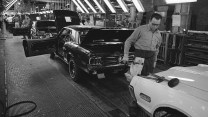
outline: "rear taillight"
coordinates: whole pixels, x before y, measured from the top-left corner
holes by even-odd
[[[93,56],[94,57],[90,57],[89,62],[90,65],[101,65],[102,61],[101,62],[101,57],[97,57]]]

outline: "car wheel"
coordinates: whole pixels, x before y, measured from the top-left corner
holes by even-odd
[[[55,58],[55,53],[53,51],[50,55],[50,58],[53,59]]]
[[[187,117],[187,116],[180,112],[176,110],[167,108],[168,109],[164,108],[166,109],[160,109],[155,112],[153,117]]]
[[[74,57],[71,57],[69,60],[68,64],[69,68],[69,72],[70,76],[71,77],[73,81],[77,82],[80,81],[81,70],[79,69],[74,59]]]

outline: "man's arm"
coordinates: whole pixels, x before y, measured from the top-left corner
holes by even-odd
[[[129,50],[132,44],[136,42],[140,36],[140,31],[141,33],[140,28],[136,28],[132,34],[130,36],[125,42],[124,49],[124,56],[128,57],[129,53]]]

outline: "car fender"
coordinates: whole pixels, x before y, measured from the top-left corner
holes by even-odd
[[[208,107],[205,105],[208,105],[207,102],[204,101],[192,96],[181,90],[179,89],[184,86],[180,84],[179,85],[173,88],[171,88],[168,86],[166,81],[164,81],[160,83],[156,83],[156,81],[154,80],[142,78],[139,76],[135,76],[132,80],[130,84],[131,85],[134,87],[134,92],[137,99],[137,103],[148,112],[152,114],[153,116],[153,114],[157,108],[164,107],[169,107],[177,110],[187,115],[189,115],[187,113],[192,116],[195,117],[199,117],[197,116],[204,117],[208,115]],[[149,102],[143,99],[142,100],[141,93],[147,96],[149,96],[151,101]],[[204,107],[204,111],[203,109]]]
[[[158,101],[153,107],[151,113],[152,115],[155,111],[155,110],[161,107],[168,107],[176,110],[188,116],[197,117],[207,117],[208,113],[208,103],[205,101],[200,99],[187,94],[188,93],[182,93],[179,91],[170,91],[168,95],[165,95],[167,96],[163,98],[162,96],[157,98],[159,98],[161,99],[156,101]]]
[[[78,67],[86,72],[88,72],[86,69],[86,67],[83,63],[83,62],[82,58],[83,60],[82,56],[83,58],[82,54],[84,54],[80,49],[80,47],[76,45],[72,44],[74,45],[69,45],[65,46],[67,47],[67,58],[69,61],[70,57],[75,57],[76,62],[77,60],[77,65]],[[81,56],[82,59],[80,59]]]

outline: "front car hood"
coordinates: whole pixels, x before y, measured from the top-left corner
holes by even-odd
[[[204,65],[200,64],[198,66],[184,67],[173,67],[169,69],[166,71],[165,71],[158,73],[158,75],[163,76],[168,79],[177,78],[181,81],[180,82],[186,85],[202,90],[208,92],[208,84],[207,86],[208,80],[208,65]]]
[[[99,52],[99,51],[103,52],[107,51],[105,52],[119,51],[117,50],[122,51],[123,49],[123,42],[100,42],[102,43],[98,43],[84,44],[83,46],[91,51],[95,52]]]
[[[110,42],[122,42],[124,43],[127,38],[132,34],[134,30],[129,30],[125,29],[127,30],[121,29],[91,29],[93,30],[89,30],[87,34],[85,36],[84,41],[83,39],[82,44],[91,44],[100,42],[100,44],[104,44],[105,41],[105,43]],[[102,42],[104,43],[101,43]]]
[[[123,42],[100,42],[102,43],[97,43],[87,44],[83,45],[84,48],[88,50],[92,53],[97,56],[103,57],[104,56],[119,56],[123,55]]]
[[[55,17],[56,27],[58,33],[63,27],[71,25],[80,25],[80,19],[78,13],[74,11],[64,10],[53,10],[53,13]]]

